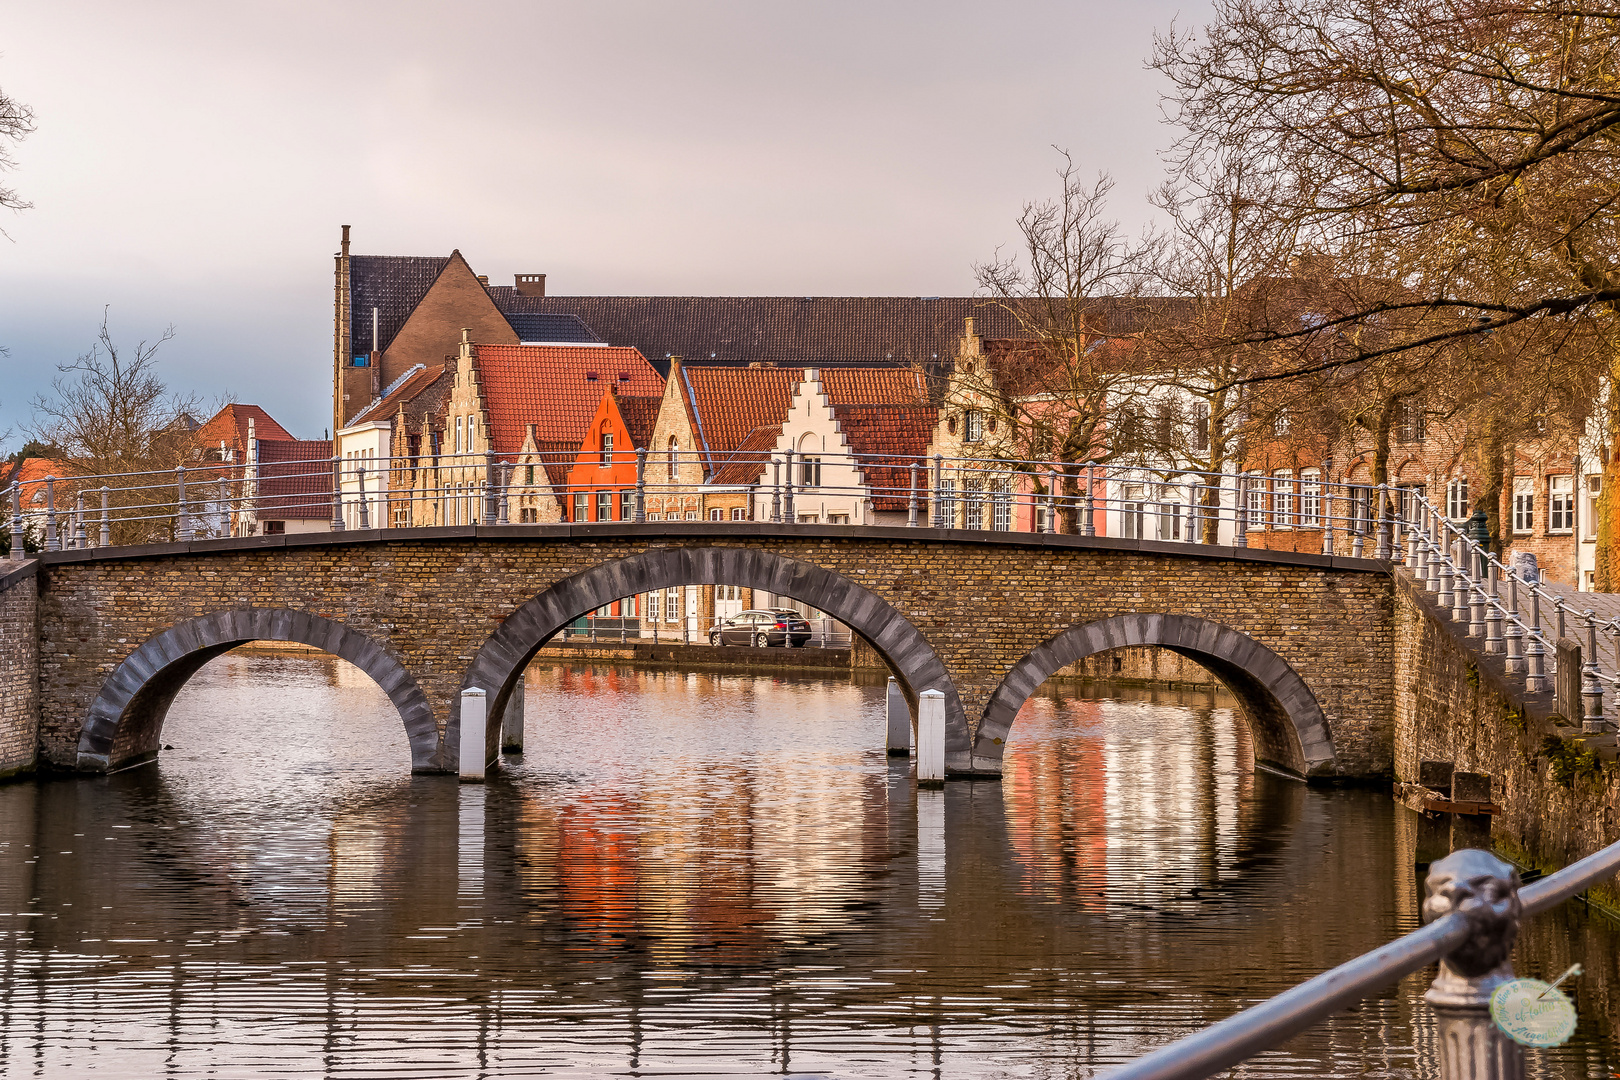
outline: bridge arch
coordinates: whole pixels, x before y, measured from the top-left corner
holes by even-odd
[[[1158,646],[1185,656],[1211,671],[1238,699],[1248,717],[1257,761],[1302,777],[1334,772],[1336,758],[1326,718],[1310,688],[1285,660],[1254,639],[1221,624],[1189,615],[1132,613],[1074,626],[1050,638],[1014,665],[990,697],[974,743],[974,767],[999,770],[1007,735],[1023,703],[1046,679],[1068,665],[1093,654],[1130,646]]]
[[[946,759],[965,761],[972,742],[960,696],[945,666],[921,632],[883,598],[839,573],[762,549],[737,547],[670,547],[651,550],[601,564],[560,581],[517,608],[486,641],[469,665],[462,688],[480,687],[488,693],[486,752],[493,759],[501,719],[512,689],[532,656],[556,633],[578,616],[624,597],[682,585],[699,584],[735,585],[793,597],[826,612],[864,638],[894,671],[915,714],[917,692],[936,688],[946,695]],[[442,757],[447,768],[456,768],[460,742],[459,695],[451,704]]]
[[[106,679],[86,715],[78,742],[77,767],[83,771],[105,771],[144,760],[157,753],[165,714],[183,685],[207,662],[240,645],[259,639],[302,643],[339,656],[367,673],[386,693],[400,713],[411,748],[413,772],[435,770],[439,738],[431,706],[416,681],[400,663],[370,637],[343,624],[305,612],[282,608],[237,608],[185,620],[151,637],[134,651]]]

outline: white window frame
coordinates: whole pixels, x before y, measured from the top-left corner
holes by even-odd
[[[1597,505],[1602,493],[1603,480],[1602,473],[1586,474],[1584,487],[1585,497],[1585,513],[1582,519],[1582,535],[1588,539],[1595,539],[1597,532]]]
[[[1454,477],[1449,480],[1447,485],[1446,512],[1449,519],[1453,521],[1465,520],[1470,516],[1469,503],[1469,487],[1467,477]]]
[[[1573,477],[1569,474],[1560,474],[1547,476],[1548,496],[1547,535],[1568,535],[1574,532],[1574,506]]]
[[[981,409],[965,409],[963,415],[963,443],[981,443],[984,438],[984,415]]]
[[[1535,489],[1535,478],[1527,476],[1515,476],[1513,480],[1512,501],[1512,530],[1515,535],[1529,535],[1534,533]]]
[[[1296,525],[1296,516],[1294,474],[1292,470],[1274,470],[1271,476],[1272,498],[1272,528],[1276,530],[1292,530]]]
[[[1302,469],[1299,475],[1299,489],[1300,493],[1298,503],[1299,516],[1298,521],[1300,528],[1320,528],[1322,524],[1322,494],[1321,469]]]

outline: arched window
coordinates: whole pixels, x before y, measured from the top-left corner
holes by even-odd
[[[678,454],[678,439],[672,435],[668,441],[668,453],[667,472],[669,481],[674,481],[676,477]]]

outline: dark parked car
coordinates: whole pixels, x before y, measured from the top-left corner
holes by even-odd
[[[805,645],[811,637],[811,628],[799,611],[792,609],[763,609],[745,611],[714,626],[709,632],[710,643],[714,645],[749,645],[760,647],[789,645],[796,648]]]

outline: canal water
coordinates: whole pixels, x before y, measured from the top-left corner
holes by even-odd
[[[334,658],[232,653],[206,667],[173,704],[160,763],[103,779],[0,786],[0,1075],[135,1077],[829,1076],[1090,1077],[1418,926],[1417,819],[1376,791],[1314,789],[1253,771],[1246,731],[1226,701],[1197,692],[1083,695],[1052,683],[1025,708],[1008,745],[1006,778],[920,793],[883,752],[882,686],[814,678],[670,673],[605,666],[530,671],[526,755],[486,786],[408,775],[409,750],[396,713],[366,677]],[[1520,973],[1549,977],[1577,959],[1587,966],[1573,991],[1583,1018],[1573,1043],[1534,1057],[1534,1076],[1608,1078],[1620,1072],[1618,926],[1574,903],[1527,926],[1515,959]],[[1434,1077],[1436,1037],[1417,1001],[1428,976],[1415,976],[1239,1071],[1269,1077]]]

